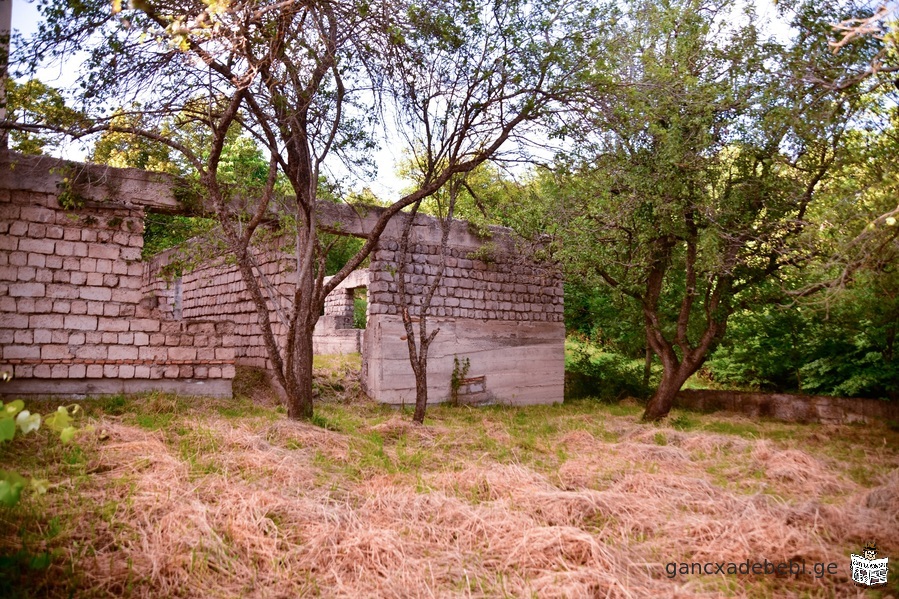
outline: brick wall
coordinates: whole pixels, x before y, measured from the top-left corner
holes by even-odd
[[[0,389],[0,393],[24,395],[111,393],[154,388],[177,389],[175,382],[184,382],[190,390],[228,395],[234,372],[233,350],[225,345],[229,323],[165,322],[150,299],[144,299],[144,266],[141,261],[144,206],[139,203],[142,194],[165,194],[171,184],[153,182],[146,173],[129,169],[103,169],[102,178],[107,188],[85,184],[80,190],[82,207],[66,211],[59,206],[59,171],[74,168],[61,161],[12,155],[0,161],[0,368],[13,371],[15,380]],[[122,203],[109,196],[124,188]],[[101,200],[90,199],[92,194],[101,196]]]
[[[242,280],[238,268],[221,258],[214,258],[192,267],[180,276],[164,276],[165,267],[181,257],[176,249],[157,255],[145,265],[143,292],[155,294],[159,299],[158,307],[168,318],[205,319],[217,321],[225,320],[234,324],[229,336],[229,345],[234,348],[236,361],[242,365],[264,368],[271,368],[258,322],[258,313]],[[255,254],[257,262],[284,306],[293,294],[291,279],[293,270],[290,258],[277,250],[263,251],[257,249]],[[269,314],[276,336],[281,340],[287,333],[274,305],[270,304]],[[180,315],[175,309],[180,305]]]

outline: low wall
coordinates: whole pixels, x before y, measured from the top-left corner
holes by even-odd
[[[703,411],[715,411],[722,410],[741,413],[754,418],[767,417],[792,422],[836,424],[885,422],[890,421],[899,422],[899,403],[869,399],[838,398],[834,397],[710,390],[682,390],[677,396],[674,406]]]

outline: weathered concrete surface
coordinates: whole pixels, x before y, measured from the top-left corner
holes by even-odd
[[[388,209],[383,207],[365,206],[354,206],[321,201],[315,213],[322,230],[338,234],[359,237],[367,237],[374,228],[377,221]],[[439,243],[442,233],[438,219],[419,213],[415,218],[410,232],[409,241],[410,245]],[[450,247],[476,252],[485,244],[485,240],[465,221],[455,219],[450,232]],[[514,251],[513,233],[511,229],[499,226],[490,226],[491,242],[501,252]],[[400,239],[410,215],[401,211],[391,218],[380,238],[383,241]]]
[[[429,322],[430,330],[441,329],[430,348],[428,366],[429,401],[436,403],[448,400],[451,394],[450,383],[456,357],[461,362],[467,358],[471,364],[465,378],[474,379],[484,376],[484,388],[469,389],[470,393],[483,393],[482,398],[498,403],[523,405],[563,402],[564,368],[564,328],[556,323],[433,318]],[[363,359],[363,384],[368,394],[381,402],[396,405],[409,405],[415,402],[415,381],[409,360],[405,329],[399,317],[392,315],[371,315],[364,336]]]
[[[677,407],[708,411],[722,410],[745,414],[753,418],[765,417],[792,422],[835,424],[868,423],[891,421],[899,422],[899,404],[871,399],[845,398],[772,393],[760,393],[714,390],[684,390],[678,393],[675,403]]]
[[[364,329],[333,329],[329,331],[325,330],[320,331],[317,324],[315,333],[313,337],[313,350],[315,355],[326,355],[360,353],[363,351],[362,344]]]
[[[58,196],[61,190],[67,188],[85,200],[101,204],[111,204],[117,208],[137,207],[160,212],[180,213],[185,209],[176,198],[177,180],[170,175],[131,168],[119,168],[67,161],[45,156],[32,156],[0,151],[0,189],[41,193]]]

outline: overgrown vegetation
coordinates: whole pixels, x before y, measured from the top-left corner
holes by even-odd
[[[408,414],[336,392],[335,382],[351,388],[359,357],[321,357],[315,365],[320,394],[314,424],[290,422],[256,371],[241,371],[235,400],[210,400],[155,394],[84,402],[90,432],[79,435],[73,445],[48,444],[33,435],[0,453],[0,468],[14,463],[27,474],[54,481],[47,493],[0,512],[0,593],[8,597],[131,596],[245,596],[258,591],[289,596],[380,597],[430,596],[489,597],[778,596],[855,597],[857,589],[848,579],[849,552],[857,552],[871,531],[876,529],[881,553],[895,556],[899,537],[899,433],[880,426],[842,427],[805,426],[676,411],[662,424],[639,424],[640,407],[630,400],[612,404],[586,399],[553,406],[480,408],[431,406],[428,426],[411,425]],[[837,563],[837,574],[824,577],[714,576],[666,577],[664,564],[675,561],[733,561],[789,559]]]
[[[629,397],[645,399],[651,395],[651,384],[658,381],[659,369],[656,368],[648,385],[644,380],[644,361],[635,360],[613,350],[577,337],[571,337],[566,340],[565,374],[565,398],[574,398],[591,397],[606,401],[617,401]]]

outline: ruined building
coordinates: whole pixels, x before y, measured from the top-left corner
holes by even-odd
[[[149,262],[141,262],[143,221],[146,211],[180,211],[177,183],[158,173],[75,164],[44,157],[10,155],[0,158],[0,371],[14,371],[15,380],[0,390],[5,395],[96,395],[157,389],[195,395],[229,396],[236,365],[266,367],[267,359],[251,303],[236,268],[223,259],[211,259],[179,277],[163,275],[175,252],[163,253]],[[555,269],[532,260],[505,230],[495,229],[486,241],[458,221],[451,232],[444,275],[430,308],[429,327],[441,329],[429,351],[429,393],[433,402],[450,396],[450,378],[466,364],[463,380],[456,390],[461,401],[524,404],[562,402],[564,366],[561,277]],[[370,258],[370,268],[352,273],[329,297],[315,332],[316,353],[362,352],[364,389],[376,401],[399,405],[414,403],[415,393],[396,284],[399,238],[406,215],[398,215],[387,228]],[[416,316],[423,288],[432,281],[441,258],[439,222],[427,216],[417,216],[413,224],[406,267],[410,314]],[[368,234],[380,209],[327,205],[318,218],[335,232],[362,237]],[[257,261],[269,292],[288,291],[293,271],[289,256],[258,250]],[[367,290],[366,329],[353,328],[354,299],[362,287]],[[272,305],[272,321],[278,323],[277,305]]]

